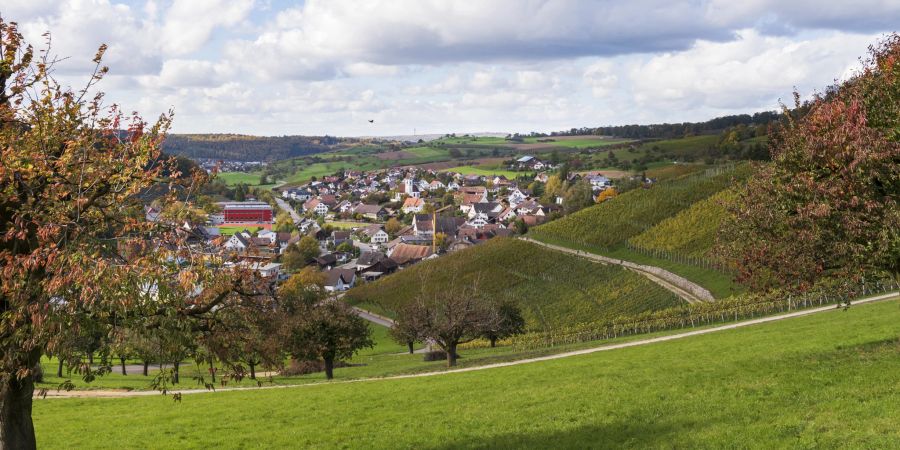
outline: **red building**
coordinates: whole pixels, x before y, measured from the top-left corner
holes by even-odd
[[[269,204],[262,202],[223,202],[218,204],[222,207],[222,212],[224,216],[224,223],[271,223],[273,218],[273,212],[272,208]]]

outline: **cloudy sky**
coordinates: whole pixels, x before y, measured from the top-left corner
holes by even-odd
[[[869,44],[900,26],[900,0],[696,0],[680,2],[670,0],[590,1],[568,0],[306,0],[205,0],[145,1],[97,0],[2,0],[0,13],[6,21],[17,21],[29,41],[41,45],[43,32],[51,31],[52,53],[69,58],[57,67],[57,77],[72,85],[83,81],[99,43],[110,45],[105,61],[112,71],[102,85],[110,100],[150,117],[174,108],[176,132],[233,132],[263,135],[301,134],[362,135],[496,131],[543,131],[612,124],[695,121],[727,114],[777,109],[779,99],[789,99],[794,88],[805,94],[852,73]]]

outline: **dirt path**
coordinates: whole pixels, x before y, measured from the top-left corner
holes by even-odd
[[[306,387],[328,384],[354,383],[438,376],[492,369],[559,359],[663,342],[739,328],[794,318],[830,311],[837,309],[835,305],[829,305],[789,313],[748,320],[697,330],[615,344],[606,345],[545,356],[500,363],[433,372],[373,378],[302,384],[239,388],[232,388],[213,391],[202,389],[194,389],[174,391],[168,393],[192,394],[267,389],[280,389]],[[94,391],[48,391],[46,398],[117,398],[161,395],[156,391],[92,390]],[[854,305],[869,303],[898,297],[900,292],[892,292],[854,301]]]
[[[715,301],[714,297],[709,290],[680,276],[658,267],[639,264],[629,261],[612,258],[605,256],[546,243],[523,236],[518,239],[554,250],[579,256],[597,262],[620,265],[643,275],[655,283],[677,295],[689,303],[694,303],[706,301]]]

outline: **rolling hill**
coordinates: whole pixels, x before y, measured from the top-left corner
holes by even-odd
[[[888,301],[678,340],[509,367],[420,378],[322,384],[292,389],[247,390],[186,396],[179,404],[161,395],[119,399],[52,399],[35,401],[35,426],[39,445],[44,448],[149,447],[254,447],[264,443],[267,447],[386,448],[576,448],[601,447],[656,448],[751,447],[894,448],[900,446],[900,437],[895,418],[900,416],[900,396],[896,389],[896,375],[900,370],[900,350],[895,317],[898,301]]]
[[[455,276],[457,284],[480,278],[480,285],[486,295],[495,298],[512,300],[519,304],[530,330],[544,330],[574,324],[614,318],[618,316],[662,309],[683,303],[678,297],[643,277],[618,266],[593,263],[572,255],[551,251],[534,244],[507,238],[496,238],[483,244],[417,265],[372,283],[362,285],[349,291],[346,297],[351,303],[393,316],[400,307],[413,299],[422,289],[421,274],[431,274],[426,289],[438,290],[450,289]]]

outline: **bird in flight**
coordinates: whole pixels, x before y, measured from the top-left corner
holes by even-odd
[[[374,119],[371,119],[367,121],[370,123],[374,123]]]

